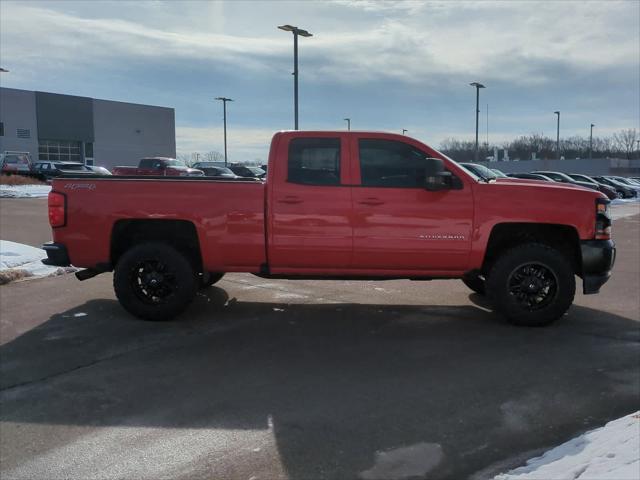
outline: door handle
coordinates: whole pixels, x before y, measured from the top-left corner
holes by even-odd
[[[303,202],[304,201],[300,198],[296,196],[287,196],[282,199],[278,200],[279,203],[292,204],[298,204]]]
[[[372,206],[376,206],[384,204],[385,202],[377,198],[376,198],[371,197],[366,199],[359,202],[357,203],[364,205]]]

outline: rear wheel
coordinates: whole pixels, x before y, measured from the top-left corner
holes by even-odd
[[[565,256],[558,251],[545,245],[533,243],[517,246],[504,253],[494,264],[487,279],[487,291],[496,309],[506,317],[510,323],[527,326],[542,326],[550,324],[566,313],[573,301],[575,293],[575,279],[573,269]]]
[[[477,271],[472,271],[474,272],[469,272],[462,277],[463,283],[469,288],[475,292],[481,295],[485,295],[485,277],[481,273]]]
[[[170,320],[185,310],[195,295],[197,284],[197,279],[191,262],[181,253],[169,245],[158,243],[146,243],[134,247],[123,254],[116,264],[114,275],[114,289],[117,297],[123,307],[132,314],[142,319],[156,321]]]

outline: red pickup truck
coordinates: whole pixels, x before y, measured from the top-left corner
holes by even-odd
[[[596,293],[609,278],[615,257],[608,198],[596,191],[557,183],[488,181],[478,178],[441,153],[408,136],[384,133],[311,131],[276,133],[272,139],[266,181],[256,182],[203,178],[153,178],[110,177],[54,180],[49,200],[49,216],[55,242],[43,246],[49,257],[43,261],[51,265],[72,265],[87,268],[76,275],[82,280],[113,269],[115,293],[125,309],[143,319],[162,320],[176,316],[187,307],[198,289],[216,282],[227,272],[248,272],[265,278],[314,279],[461,279],[472,289],[489,297],[496,309],[515,325],[545,325],[563,316],[574,300],[576,274],[582,281],[584,293]]]
[[[122,166],[117,166],[112,169],[112,174],[122,176],[204,176],[204,171],[189,167],[181,161],[172,158],[162,157],[149,157],[140,160],[138,167]]]

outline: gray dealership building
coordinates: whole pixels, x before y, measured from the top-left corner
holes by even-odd
[[[176,157],[175,126],[175,113],[173,108],[135,104],[68,95],[8,88],[0,88],[0,152],[10,151],[29,152],[33,160],[74,161],[111,168],[116,165],[135,165],[140,158],[147,156]]]

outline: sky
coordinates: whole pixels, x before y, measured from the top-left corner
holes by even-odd
[[[223,151],[222,106],[214,97],[225,96],[235,100],[228,104],[228,148],[230,161],[265,161],[273,132],[293,128],[293,35],[276,27],[288,23],[308,30],[314,37],[299,39],[300,130],[345,130],[347,116],[354,130],[402,131],[436,147],[447,137],[472,140],[475,134],[475,89],[468,84],[477,80],[488,87],[480,91],[480,141],[494,144],[536,132],[555,137],[557,110],[561,111],[561,136],[588,135],[590,123],[595,123],[594,136],[606,136],[625,128],[640,128],[640,1],[426,1],[350,0],[260,1],[19,1],[0,0],[0,66],[10,71],[0,75],[1,86],[45,91],[175,108],[177,153]]]

